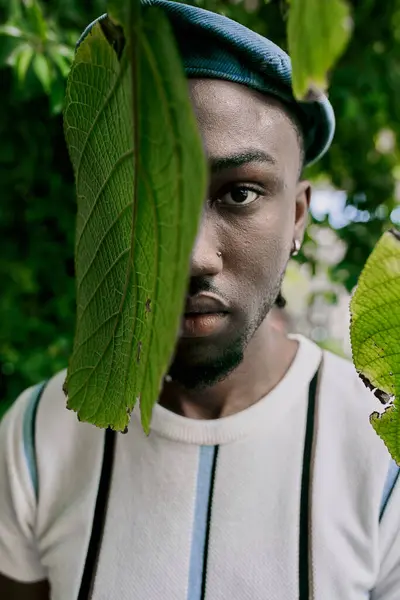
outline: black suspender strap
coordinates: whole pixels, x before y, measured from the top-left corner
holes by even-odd
[[[112,475],[116,436],[116,432],[108,428],[105,432],[105,437],[102,467],[91,532],[87,555],[79,592],[78,600],[89,600],[91,596],[93,588],[96,570],[105,524],[108,500]]]
[[[310,533],[311,531],[311,496],[312,474],[312,462],[317,395],[322,368],[321,363],[309,386],[308,403],[303,454],[303,463],[301,484],[300,505],[299,540],[299,600],[310,600],[311,580],[311,567],[310,563],[311,545]]]

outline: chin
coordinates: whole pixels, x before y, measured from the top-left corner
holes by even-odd
[[[212,387],[225,379],[240,365],[243,360],[244,354],[244,345],[242,339],[234,344],[227,345],[224,350],[219,349],[213,344],[206,345],[200,344],[191,344],[191,348],[187,347],[183,348],[179,347],[168,373],[172,380],[188,390],[193,390],[200,391]]]
[[[228,369],[217,369],[213,367],[196,365],[198,366],[190,368],[190,367],[171,369],[169,373],[172,381],[189,391],[195,391],[199,392],[213,387],[228,377],[228,376],[237,366],[232,366]]]

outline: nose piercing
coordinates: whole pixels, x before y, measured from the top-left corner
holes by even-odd
[[[222,256],[222,253],[219,251],[216,252],[216,253],[219,258]]]

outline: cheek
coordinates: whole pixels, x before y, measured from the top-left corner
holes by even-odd
[[[262,210],[250,216],[235,215],[228,220],[220,223],[219,228],[219,237],[225,257],[224,268],[231,270],[248,285],[256,286],[266,280],[274,281],[280,277],[286,265],[292,242],[294,215],[294,210],[292,215],[290,210],[281,205],[275,210]]]

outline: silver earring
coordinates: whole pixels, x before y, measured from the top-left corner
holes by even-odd
[[[222,256],[222,253],[219,251],[216,252],[216,253],[219,258]]]
[[[291,253],[291,256],[297,256],[299,253],[301,246],[300,240],[296,239],[293,242]]]

